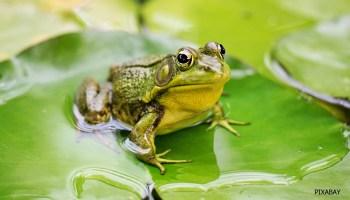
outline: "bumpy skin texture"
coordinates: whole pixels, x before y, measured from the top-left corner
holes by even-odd
[[[88,123],[95,124],[106,122],[111,116],[134,127],[126,141],[132,152],[141,160],[158,167],[163,175],[165,169],[161,163],[175,163],[190,162],[190,160],[171,160],[162,158],[169,150],[157,155],[154,140],[155,136],[170,133],[183,128],[195,125],[206,120],[211,116],[212,127],[219,125],[224,127],[233,133],[239,135],[229,124],[245,125],[246,123],[231,120],[224,117],[224,113],[218,102],[223,90],[224,85],[230,78],[230,68],[224,61],[224,55],[225,51],[222,45],[214,42],[209,42],[203,48],[195,49],[188,47],[179,49],[176,55],[170,55],[151,57],[122,65],[112,67],[107,83],[101,86],[92,79],[86,79],[77,91],[75,102]]]

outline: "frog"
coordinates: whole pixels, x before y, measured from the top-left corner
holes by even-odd
[[[160,153],[156,153],[155,137],[175,132],[178,130],[204,123],[210,123],[209,129],[220,126],[237,136],[241,135],[233,127],[233,125],[248,125],[249,123],[234,120],[227,118],[219,101],[224,89],[224,85],[229,81],[231,72],[230,67],[225,61],[226,50],[222,44],[215,42],[208,42],[201,48],[183,47],[177,50],[176,54],[169,54],[149,57],[132,61],[127,63],[111,66],[107,80],[104,84],[100,84],[92,78],[86,78],[80,86],[76,93],[75,104],[86,122],[93,125],[105,123],[112,119],[116,119],[132,128],[125,141],[130,150],[139,160],[159,168],[161,174],[165,173],[164,164],[187,163],[193,161],[188,159],[181,160],[165,159],[165,155],[170,152],[170,149]]]

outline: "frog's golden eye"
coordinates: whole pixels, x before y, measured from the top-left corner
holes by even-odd
[[[176,58],[177,62],[178,65],[181,71],[184,71],[190,69],[193,64],[193,56],[190,50],[186,49],[180,49],[178,53]]]

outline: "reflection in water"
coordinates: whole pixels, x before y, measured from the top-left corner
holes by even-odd
[[[73,108],[73,112],[75,119],[75,127],[82,133],[94,133],[99,132],[101,133],[114,131],[119,130],[131,130],[131,127],[128,125],[119,121],[115,120],[111,118],[108,122],[104,123],[96,124],[90,124],[85,121],[84,118],[79,111],[76,105],[74,105]]]
[[[138,146],[134,143],[128,138],[126,138],[124,142],[123,141],[122,146],[123,148],[128,150],[135,154],[142,154],[140,155],[148,153],[152,150],[150,148],[144,149]]]
[[[301,175],[304,176],[311,173],[330,167],[342,160],[343,157],[335,154],[333,154],[324,158],[307,164],[301,167]]]
[[[350,128],[349,126],[347,131],[346,129],[343,134],[344,136],[347,140],[346,148],[347,147],[350,151]]]
[[[131,192],[143,199],[153,200],[154,199],[159,199],[159,196],[154,189],[152,179],[146,182],[132,175],[109,169],[93,167],[76,170],[71,176],[71,183],[74,194],[77,198],[81,197],[83,190],[84,183],[88,180],[93,180],[101,182],[113,187],[114,187]],[[106,123],[104,123],[93,125],[86,122],[75,104],[73,107],[74,122],[74,126],[79,132],[77,139],[78,142],[85,138],[91,138],[113,151],[117,153],[120,153],[116,145],[117,142],[124,147],[125,140],[116,137],[116,131],[121,130],[130,130],[131,127],[117,120],[112,119]],[[71,102],[68,97],[68,102]]]
[[[288,185],[293,183],[297,181],[297,178],[293,176],[289,176],[282,174],[277,174],[261,172],[234,172],[232,173],[227,173],[223,174],[217,179],[211,182],[205,184],[185,183],[179,183],[167,184],[160,187],[160,191],[164,192],[172,190],[172,191],[176,190],[177,191],[181,190],[182,191],[194,191],[198,190],[203,191],[207,191],[212,189],[216,189],[220,187],[227,186],[241,185],[258,184],[269,184],[284,185]]]
[[[21,95],[30,89],[32,85],[30,81],[29,82],[29,77],[27,68],[22,65],[20,65],[18,60],[15,59],[17,58],[12,58],[12,59],[3,63],[2,62],[2,66],[0,70],[0,105],[5,103],[7,101]]]
[[[119,145],[125,150],[127,150],[135,154],[143,154],[147,153],[150,149],[143,149],[138,146],[132,142],[127,138],[125,139],[120,137],[116,138],[116,132],[122,130],[126,130],[130,131],[132,126],[111,118],[107,123],[94,124],[90,124],[85,121],[79,110],[76,105],[73,106],[74,122],[74,126],[80,133],[77,138],[78,142],[82,139],[87,137],[95,139],[98,142],[102,144],[110,149],[119,153],[121,153],[115,149],[115,142],[118,141]]]
[[[74,193],[77,198],[81,197],[83,190],[84,183],[88,180],[93,180],[101,182],[113,187],[119,188],[133,193],[139,197],[143,199],[154,199],[152,196],[153,184],[151,181],[146,183],[136,177],[116,171],[108,169],[98,168],[83,168],[85,169],[80,169],[74,172],[71,177],[71,184]]]
[[[342,157],[334,154],[327,157],[307,164],[301,167],[301,176],[290,176],[286,174],[279,174],[263,172],[232,172],[224,173],[217,179],[211,182],[205,184],[187,183],[179,183],[167,184],[160,187],[160,192],[175,191],[201,191],[205,192],[209,190],[217,189],[221,187],[229,186],[242,185],[272,184],[277,185],[289,185],[294,183],[302,179],[306,175],[329,167],[341,161]]]
[[[74,126],[79,132],[77,139],[78,142],[87,137],[92,138],[96,141],[102,144],[112,150],[116,152],[121,153],[116,149],[115,142],[117,141],[116,134],[115,134],[117,130],[130,130],[130,128],[126,125],[118,121],[112,119],[106,123],[103,123],[94,125],[87,123],[84,119],[84,118],[79,111],[76,105],[73,106],[74,122]]]

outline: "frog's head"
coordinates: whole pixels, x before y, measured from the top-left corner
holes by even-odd
[[[168,63],[162,65],[158,68],[156,73],[155,80],[156,85],[162,88],[166,88],[179,86],[190,85],[213,84],[223,84],[228,81],[229,77],[229,67],[224,61],[225,49],[221,44],[214,42],[208,42],[205,46],[197,50],[190,47],[185,47],[178,50],[176,55],[172,56],[167,62]]]
[[[168,90],[170,88],[198,88],[202,86],[218,86],[222,87],[230,79],[230,67],[224,62],[225,48],[221,44],[214,42],[208,42],[205,46],[198,49],[196,49],[189,47],[180,48],[176,55],[172,55],[162,61],[155,70],[155,76],[154,78],[155,86],[145,98],[149,100],[158,94]]]

